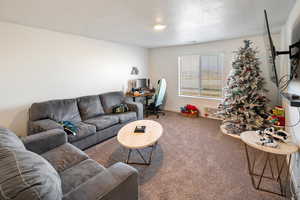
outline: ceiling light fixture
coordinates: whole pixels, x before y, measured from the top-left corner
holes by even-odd
[[[163,30],[168,26],[161,24],[156,24],[155,26],[154,24],[154,28],[153,26],[154,30],[161,31],[159,30]]]

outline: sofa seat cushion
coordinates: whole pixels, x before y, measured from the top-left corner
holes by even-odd
[[[77,141],[94,134],[96,133],[96,126],[95,126],[91,124],[80,122],[76,123],[74,123],[78,130],[76,134],[77,135],[68,135],[68,141],[71,143]]]
[[[117,114],[115,114],[119,117],[120,123],[124,123],[128,121],[137,120],[137,116],[136,112],[126,112]]]
[[[104,111],[102,105],[100,101],[100,97],[98,95],[95,95],[91,96],[86,96],[78,98],[77,97],[78,106],[81,116],[82,120],[86,120],[90,118],[91,118],[104,114]]]
[[[95,161],[91,159],[87,159],[68,169],[62,172],[60,175],[62,183],[62,188],[63,194],[65,194],[73,190],[79,186],[80,185],[104,170],[105,170],[105,168]]]
[[[56,170],[60,173],[69,168],[83,161],[84,160],[88,159],[88,156],[82,151],[69,143],[65,143],[67,144],[62,145],[43,154],[42,155],[45,159],[49,161]]]
[[[104,129],[112,126],[119,123],[119,118],[118,116],[114,114],[109,114],[111,115],[103,115],[93,118],[86,120],[85,123],[91,124],[96,126],[97,131],[102,130]]]

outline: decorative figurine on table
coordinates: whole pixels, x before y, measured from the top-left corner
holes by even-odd
[[[284,117],[285,112],[284,111],[283,107],[281,106],[274,106],[276,107],[272,110],[274,115],[277,116]]]
[[[260,136],[260,141],[256,143],[259,144],[263,146],[266,146],[276,148],[278,145],[279,144],[275,141],[277,140],[281,142],[282,142],[286,143],[288,138],[288,133],[282,130],[280,130],[276,131],[274,127],[269,127],[271,128],[267,128],[264,130],[259,130],[255,132]]]
[[[278,143],[271,137],[262,137],[257,143],[257,144],[261,144],[260,145],[269,147],[276,148],[278,147]]]

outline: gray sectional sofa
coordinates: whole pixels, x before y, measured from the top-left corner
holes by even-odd
[[[104,94],[80,97],[72,99],[54,100],[38,103],[34,103],[29,110],[28,135],[32,135],[41,132],[53,129],[63,129],[63,126],[57,123],[61,121],[69,121],[75,124],[79,130],[76,136],[68,135],[68,141],[80,149],[85,149],[93,145],[112,137],[116,135],[119,129],[126,124],[132,121],[143,119],[143,105],[140,103],[131,101],[125,98],[122,92],[110,92]],[[113,107],[122,103],[126,103],[130,111],[128,112],[117,114],[112,113]]]
[[[37,134],[25,137],[22,142],[16,135],[7,129],[0,128],[0,199],[29,200],[138,200],[138,173],[134,168],[122,163],[117,163],[108,168],[103,167],[95,161],[89,158],[84,152],[67,142],[67,135],[62,129],[54,129]]]

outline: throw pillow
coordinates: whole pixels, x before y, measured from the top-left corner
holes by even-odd
[[[70,134],[76,136],[78,131],[78,127],[76,125],[69,121],[60,121],[62,122],[58,122],[63,126],[65,132],[69,135]]]
[[[125,104],[117,104],[119,105],[115,105],[112,110],[114,114],[115,113],[123,113],[128,111],[129,109],[127,105]]]
[[[32,152],[25,150],[16,150],[9,148],[0,148],[0,199],[7,199],[22,200],[26,199],[35,200],[61,200],[62,196],[62,192],[61,181],[60,177],[56,171],[49,162],[42,157]]]
[[[35,200],[61,200],[62,196],[61,180],[59,175],[49,162],[42,157],[30,151],[26,150],[22,142],[14,133],[7,129],[0,128],[0,199],[7,199],[22,200],[26,199]]]

